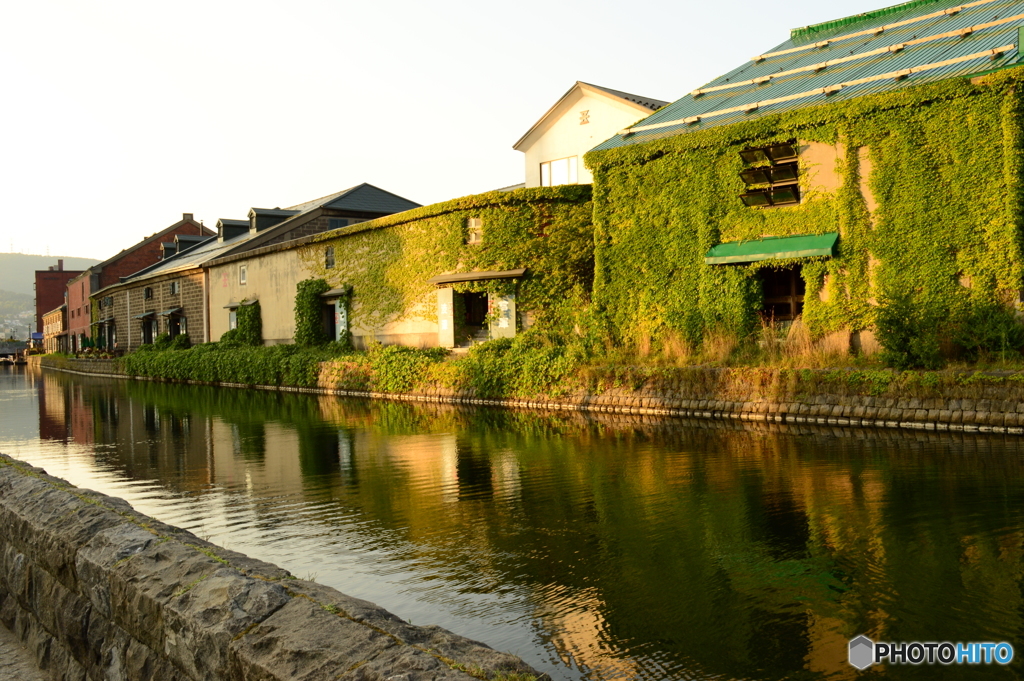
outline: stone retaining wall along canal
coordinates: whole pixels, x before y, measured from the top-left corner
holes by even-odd
[[[18,635],[54,679],[128,681],[300,680],[425,681],[487,679],[532,679],[536,673],[517,658],[435,627],[412,626],[376,606],[311,582],[295,579],[285,570],[214,545],[134,511],[127,502],[73,486],[25,463],[0,454],[0,621]]]
[[[677,417],[861,427],[900,428],[927,430],[1024,434],[1024,373],[950,372],[908,372],[819,369],[738,369],[714,367],[658,368],[645,377],[642,368],[625,368],[623,377],[600,391],[572,392],[556,397],[491,399],[441,386],[419,385],[415,392],[403,394],[336,388],[345,384],[345,362],[325,362],[318,388],[221,384],[225,387],[256,388],[392,400],[484,405],[547,410],[567,410],[672,416]],[[42,357],[42,366],[74,373],[132,378],[118,373],[117,363],[109,360],[76,360]]]

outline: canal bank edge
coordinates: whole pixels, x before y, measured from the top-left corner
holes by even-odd
[[[0,453],[0,619],[35,655],[38,665],[56,679],[108,679],[112,681],[263,680],[446,681],[546,679],[518,658],[434,626],[413,626],[373,604],[293,576],[281,568],[220,547],[135,511],[126,501],[73,486],[23,462]]]
[[[320,387],[312,388],[217,383],[222,387],[246,388],[416,402],[434,402],[559,411],[569,410],[763,422],[946,431],[996,433],[1024,435],[1024,382],[985,383],[978,381],[957,387],[955,396],[936,396],[933,389],[919,397],[827,392],[830,377],[838,371],[802,369],[799,373],[822,378],[822,390],[794,389],[786,386],[779,369],[759,371],[759,383],[721,379],[730,370],[699,366],[700,381],[679,377],[653,385],[612,387],[598,393],[572,394],[556,399],[539,397],[535,399],[487,399],[437,386],[413,393],[395,393],[335,388],[334,368],[329,361],[320,375]],[[115,360],[86,360],[44,356],[31,358],[43,367],[80,375],[199,384],[203,382],[122,375]]]

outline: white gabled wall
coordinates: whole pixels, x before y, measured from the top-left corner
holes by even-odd
[[[538,128],[530,133],[517,147],[525,156],[525,182],[527,187],[541,187],[540,163],[573,156],[578,157],[577,170],[577,184],[592,184],[592,174],[584,167],[583,158],[584,154],[622,129],[649,115],[651,110],[634,106],[581,88],[577,88],[567,96]],[[588,111],[588,123],[581,125],[581,114]]]

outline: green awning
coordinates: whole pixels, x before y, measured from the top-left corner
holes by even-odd
[[[839,233],[829,233],[820,235],[807,235],[780,237],[766,237],[754,240],[722,243],[711,248],[704,258],[706,264],[726,264],[745,263],[773,259],[784,259],[823,256],[834,256]]]

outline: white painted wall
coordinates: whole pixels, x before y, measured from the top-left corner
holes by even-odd
[[[584,154],[622,129],[653,113],[651,110],[634,106],[577,88],[558,107],[539,128],[531,132],[518,148],[525,154],[525,180],[527,188],[541,186],[540,163],[573,156],[578,156],[578,184],[592,184],[592,174],[585,168],[583,160]],[[581,114],[584,110],[588,112],[588,123],[581,125]]]
[[[229,328],[229,311],[224,306],[244,299],[260,301],[264,343],[268,345],[294,342],[294,301],[298,282],[310,276],[302,269],[298,256],[298,249],[294,248],[252,257],[210,268],[209,295],[211,340],[217,341]],[[247,282],[244,286],[239,283],[239,265],[247,265]]]

